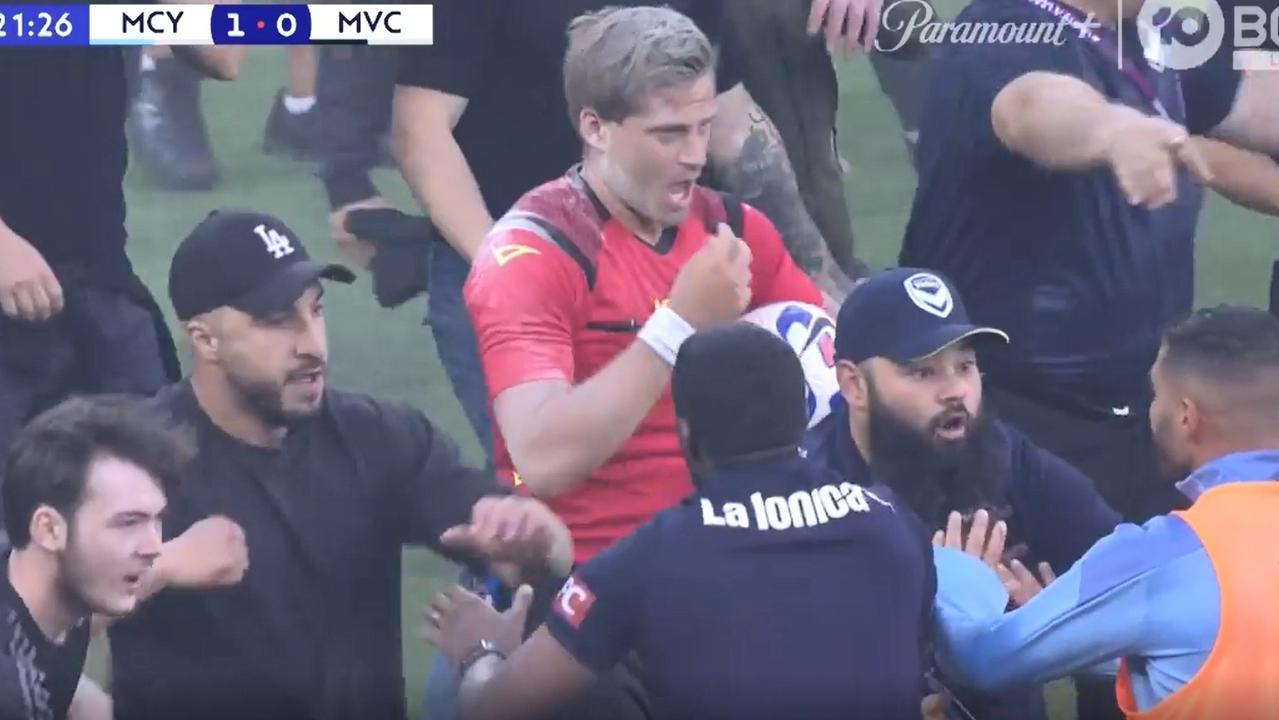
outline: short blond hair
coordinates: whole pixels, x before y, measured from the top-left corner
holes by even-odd
[[[563,65],[564,92],[571,121],[576,128],[582,109],[591,108],[607,121],[619,122],[639,110],[643,100],[651,91],[684,84],[714,72],[718,55],[709,40],[690,18],[668,7],[609,7],[579,16],[570,23],[568,30],[568,46]]]

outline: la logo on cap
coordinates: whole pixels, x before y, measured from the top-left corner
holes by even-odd
[[[908,296],[915,305],[921,309],[940,318],[947,318],[953,310],[954,304],[950,290],[944,282],[937,276],[929,273],[916,273],[905,280],[904,285]]]
[[[259,224],[253,230],[263,242],[268,253],[272,255],[276,260],[280,260],[294,252],[294,247],[289,238],[273,228],[269,228],[265,225]]]

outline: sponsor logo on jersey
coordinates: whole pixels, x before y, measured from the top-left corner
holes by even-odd
[[[872,502],[892,510],[893,506],[872,492],[860,486],[845,482],[838,485],[829,484],[809,491],[798,491],[787,496],[764,497],[759,491],[749,496],[749,503],[727,502],[718,508],[707,498],[700,499],[704,526],[748,528],[764,531],[797,529],[826,524],[854,513],[870,512]]]
[[[579,628],[589,612],[595,601],[595,597],[588,587],[579,579],[575,576],[569,578],[558,593],[552,609],[575,629]]]

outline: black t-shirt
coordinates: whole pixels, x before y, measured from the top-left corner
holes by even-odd
[[[319,720],[405,717],[401,637],[401,550],[408,543],[436,548],[441,532],[469,519],[473,503],[483,495],[506,493],[491,477],[461,464],[456,445],[412,408],[330,390],[321,415],[295,428],[279,451],[250,447],[220,432],[199,408],[188,383],[162,391],[155,402],[198,433],[198,460],[179,491],[170,497],[164,532],[171,539],[208,515],[227,515],[245,530],[251,566],[241,584],[206,592],[166,590],[111,629],[115,710],[118,720],[224,719]]]
[[[127,164],[125,129],[127,94],[123,52],[120,48],[98,47],[90,48],[28,48],[0,50],[0,172],[0,216],[9,227],[36,247],[64,281],[83,276],[117,286],[133,276],[125,250],[126,233],[123,183]]]
[[[63,643],[57,644],[50,641],[36,623],[8,580],[9,551],[0,555],[0,571],[4,575],[0,587],[0,717],[4,720],[60,720],[66,716],[82,674],[90,638],[90,624],[86,618],[70,632]]]
[[[994,98],[1010,81],[1032,70],[1076,76],[1107,96],[1153,114],[1155,110],[1129,75],[1117,69],[1115,61],[1066,28],[1061,43],[959,43],[939,48],[922,117],[918,156],[919,182],[900,258],[903,265],[928,267],[946,273],[957,284],[976,323],[1000,327],[1010,334],[1012,342],[983,356],[983,369],[992,383],[1015,391],[1049,392],[1104,412],[1146,402],[1146,377],[1167,324],[1191,311],[1194,289],[1194,236],[1204,191],[1186,171],[1179,174],[1178,201],[1154,212],[1129,205],[1108,167],[1082,172],[1050,172],[1007,150],[995,135],[990,114]],[[1013,24],[1050,22],[1055,18],[1028,0],[975,0],[957,17],[958,22]],[[1183,122],[1185,115],[1177,72],[1151,70],[1146,75],[1172,121]],[[1123,45],[1132,63],[1141,46],[1132,23]]]
[[[643,5],[635,2],[608,2],[604,0],[444,0],[434,3],[435,45],[402,49],[398,83],[435,89],[469,99],[468,105],[455,130],[455,136],[474,175],[492,217],[499,217],[525,192],[564,173],[581,155],[581,143],[568,112],[563,90],[562,65],[567,46],[567,29],[571,20],[584,13],[610,6]],[[741,81],[732,43],[722,43],[722,0],[673,0],[664,4],[691,17],[721,51],[716,84],[724,92]]]
[[[656,718],[894,720],[919,717],[924,685],[926,635],[936,589],[931,546],[901,514],[879,496],[797,456],[716,471],[703,478],[699,491],[677,507],[667,510],[578,569],[556,596],[546,622],[548,630],[579,662],[598,671],[608,670],[632,649],[638,653]]]

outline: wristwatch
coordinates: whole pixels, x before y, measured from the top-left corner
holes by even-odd
[[[483,638],[479,644],[468,653],[459,665],[459,678],[465,677],[467,673],[477,662],[483,658],[491,655],[495,655],[504,660],[506,659],[506,654],[500,650],[496,644],[489,640]]]

